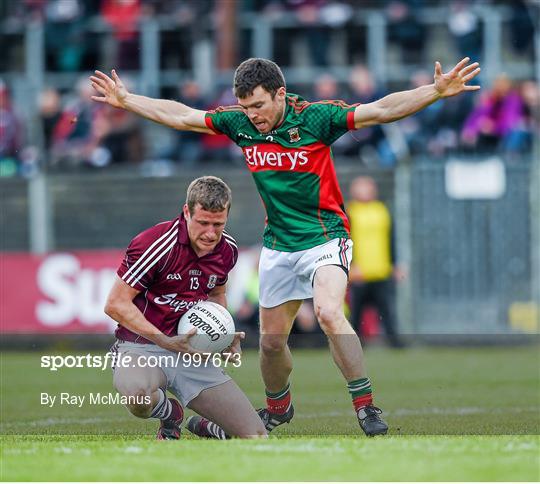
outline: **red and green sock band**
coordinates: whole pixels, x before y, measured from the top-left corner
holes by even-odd
[[[288,383],[285,388],[278,392],[274,393],[269,392],[266,390],[267,409],[272,413],[278,414],[282,414],[286,413],[290,406],[291,402],[290,383]]]
[[[362,378],[349,382],[347,386],[352,399],[353,405],[356,412],[361,408],[372,404],[373,402],[371,383],[369,378]]]

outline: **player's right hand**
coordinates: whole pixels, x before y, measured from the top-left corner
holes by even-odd
[[[192,328],[187,334],[168,337],[168,341],[160,346],[170,351],[178,353],[187,353],[194,354],[201,352],[193,348],[190,344],[190,340],[197,332],[197,328]]]
[[[111,72],[111,77],[104,73],[98,70],[95,71],[95,75],[90,76],[92,87],[101,95],[97,96],[92,96],[91,99],[98,102],[106,103],[118,108],[124,107],[124,102],[128,94],[128,91],[114,69]]]

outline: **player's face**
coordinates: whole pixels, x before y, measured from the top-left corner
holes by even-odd
[[[198,203],[194,208],[193,215],[190,214],[188,206],[184,205],[183,210],[187,223],[187,227],[190,240],[192,247],[199,256],[205,255],[213,250],[221,239],[227,220],[228,214],[228,210],[224,210],[220,212],[212,212],[204,210]]]
[[[257,86],[251,95],[244,98],[238,99],[239,105],[243,107],[246,114],[259,132],[264,134],[269,132],[282,120],[285,109],[285,99],[286,91],[284,87],[279,88],[274,97],[261,86]]]

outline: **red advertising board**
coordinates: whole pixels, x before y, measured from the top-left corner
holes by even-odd
[[[25,253],[0,253],[0,332],[5,333],[110,333],[116,324],[104,314],[103,310],[106,298],[114,280],[116,270],[122,259],[124,252],[112,250],[62,253],[53,253],[42,256],[35,256]]]
[[[124,255],[124,251],[116,250],[56,253],[38,256],[25,253],[0,253],[0,333],[112,333],[117,324],[103,312],[107,296],[116,276],[116,271]],[[227,298],[229,310],[234,311],[243,303],[246,283],[257,259],[257,251],[243,250],[240,254],[235,269],[231,272],[227,286]]]

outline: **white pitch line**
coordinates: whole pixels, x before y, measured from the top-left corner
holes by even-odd
[[[384,411],[383,414],[390,417],[401,416],[407,416],[424,415],[428,414],[433,415],[466,415],[489,414],[505,414],[508,410],[504,408],[463,407],[451,408],[430,407],[418,409],[404,408],[398,409],[391,411]],[[347,410],[340,411],[320,412],[307,414],[303,413],[295,413],[295,419],[310,419],[320,417],[339,417],[350,416],[354,412]],[[540,407],[531,406],[529,407],[512,407],[512,412],[540,412]]]
[[[111,422],[118,422],[127,421],[129,418],[105,418],[101,417],[85,418],[56,418],[52,417],[44,419],[15,422],[6,422],[1,424],[0,428],[5,427],[10,428],[23,425],[27,426],[38,427],[55,425],[78,424],[89,424]]]
[[[443,408],[437,407],[430,407],[428,408],[403,408],[390,411],[384,411],[384,416],[389,417],[427,415],[460,415],[504,414],[507,413],[508,409],[502,408],[464,407]],[[29,427],[45,427],[59,425],[80,424],[78,425],[108,423],[112,422],[119,423],[133,420],[128,417],[124,417],[106,418],[102,417],[78,418],[52,418],[14,422],[5,422],[0,425],[0,429],[5,428],[14,428],[22,426]],[[295,420],[320,418],[323,417],[349,417],[353,414],[352,410],[344,410],[337,411],[304,413],[298,412],[295,416]],[[512,413],[539,412],[540,408],[535,406],[530,406],[526,407],[512,407]]]

